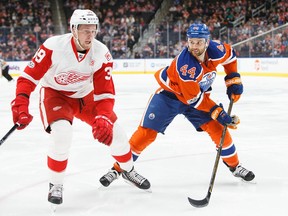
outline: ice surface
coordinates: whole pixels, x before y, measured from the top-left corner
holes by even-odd
[[[199,209],[192,207],[187,200],[188,196],[194,199],[202,199],[206,195],[216,154],[215,147],[206,133],[196,132],[183,116],[178,116],[167,129],[165,135],[159,134],[157,140],[143,152],[136,164],[136,170],[149,179],[152,185],[152,193],[144,192],[125,183],[121,177],[108,188],[100,188],[99,178],[112,166],[113,160],[110,155],[107,147],[93,140],[90,127],[75,119],[74,126],[73,144],[70,152],[69,163],[65,180],[64,203],[58,207],[55,216],[106,216],[110,215],[133,216],[162,215],[169,216],[240,215],[283,216],[288,214],[287,202],[288,198],[288,82],[288,78],[260,77],[246,77],[242,78],[245,87],[243,96],[234,106],[232,112],[240,117],[241,123],[236,131],[231,132],[237,148],[242,165],[254,171],[256,175],[255,183],[245,183],[233,177],[224,164],[220,162],[210,202],[207,207]],[[39,116],[38,103],[38,87],[31,97],[30,111],[34,118],[31,124],[24,130],[15,132],[0,146],[0,216],[41,216],[52,215],[50,205],[47,201],[48,183],[46,160],[47,145],[50,141],[49,135],[44,132]],[[138,125],[149,97],[158,87],[152,75],[113,75],[117,93],[115,109],[119,117],[119,121],[127,133],[128,137],[132,134]],[[10,103],[15,93],[15,83],[8,83],[6,79],[0,78],[0,132],[1,139],[13,125],[10,109]],[[223,76],[218,76],[213,86],[212,98],[217,102],[222,102],[227,108],[228,100],[225,91]]]

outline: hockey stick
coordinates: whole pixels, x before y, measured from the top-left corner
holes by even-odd
[[[220,141],[219,147],[217,152],[215,161],[212,174],[210,181],[208,190],[207,194],[205,198],[201,200],[196,200],[189,197],[188,196],[188,200],[192,206],[197,207],[204,207],[208,205],[210,200],[211,195],[213,188],[216,175],[220,158],[221,152],[222,152],[222,148],[227,129],[227,125],[224,126],[224,127]],[[233,102],[233,100],[230,100],[229,106],[228,109],[228,115],[230,116],[232,108]]]
[[[3,137],[0,141],[0,147],[5,141],[12,133],[13,132],[19,127],[19,124],[16,123]]]

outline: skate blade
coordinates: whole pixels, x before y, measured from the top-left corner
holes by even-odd
[[[51,212],[51,216],[55,216],[56,215],[57,205],[55,204],[50,204]]]
[[[254,179],[250,181],[246,181],[243,179],[240,180],[246,184],[256,184],[258,183],[254,180],[256,179]]]
[[[107,189],[109,187],[104,186],[101,184],[98,188],[98,190],[102,191]]]
[[[142,189],[138,187],[134,184],[129,181],[128,182],[125,178],[124,181],[125,182],[130,185],[139,189],[142,191],[144,191],[148,193],[152,193],[151,187],[148,189]]]

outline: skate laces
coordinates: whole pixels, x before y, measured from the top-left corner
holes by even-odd
[[[133,169],[132,171],[128,172],[126,172],[126,174],[127,178],[128,178],[132,181],[136,183],[141,185],[146,179],[147,178],[145,178],[139,174]]]
[[[238,165],[233,173],[236,177],[237,176],[242,177],[240,176],[245,177],[250,171],[240,165]]]
[[[59,184],[55,184],[57,185],[52,185],[52,186],[49,191],[49,195],[50,193],[52,197],[59,197],[61,198],[62,196],[63,186]]]
[[[111,183],[113,181],[119,177],[119,175],[117,171],[115,170],[109,170],[108,173],[103,176],[104,177]]]

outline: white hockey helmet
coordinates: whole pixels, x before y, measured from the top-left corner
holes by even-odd
[[[72,33],[72,29],[74,26],[77,30],[79,24],[94,24],[97,26],[97,30],[98,30],[99,20],[97,16],[93,11],[86,9],[76,9],[73,13],[70,19],[70,29]]]

